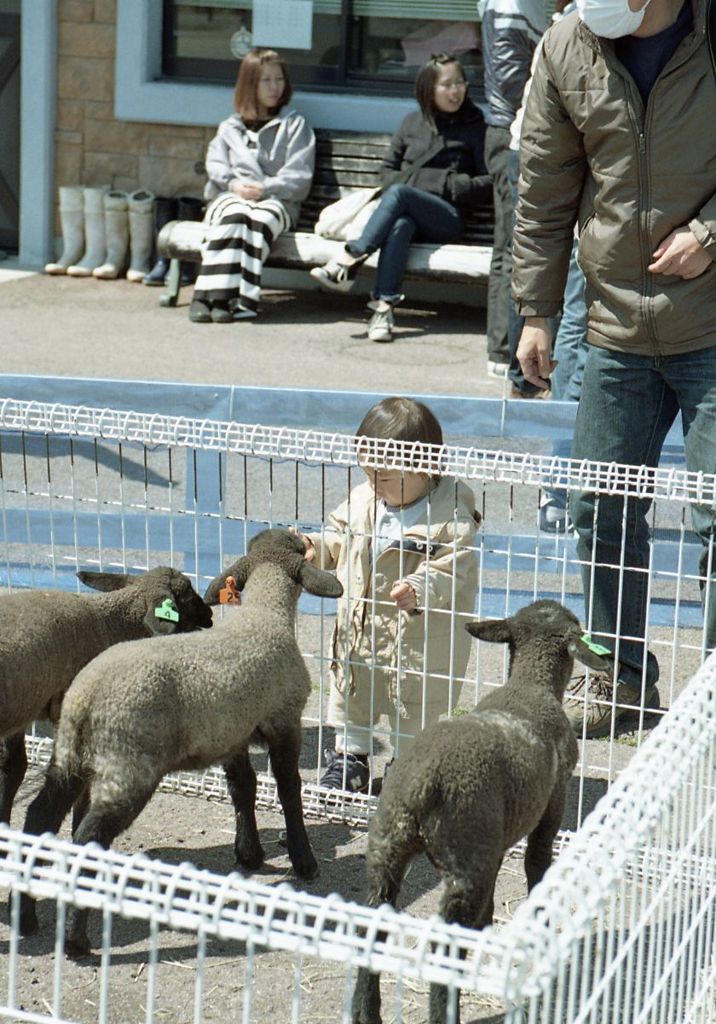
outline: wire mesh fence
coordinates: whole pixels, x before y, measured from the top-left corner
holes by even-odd
[[[83,851],[46,839],[28,859],[26,839],[5,832],[4,884],[12,886],[11,915],[22,886],[57,903],[57,932],[36,949],[55,966],[43,978],[21,954],[15,929],[7,932],[8,994],[4,1017],[21,1020],[207,1020],[229,1013],[238,1019],[349,1020],[354,969],[367,963],[390,973],[384,992],[385,1019],[423,1020],[426,982],[438,979],[464,991],[463,1018],[518,1021],[607,1020],[709,1021],[713,1000],[709,939],[711,891],[715,833],[697,819],[710,820],[713,757],[702,748],[710,733],[713,671],[699,669],[708,651],[702,616],[711,551],[692,530],[691,510],[714,508],[715,481],[671,467],[655,469],[574,463],[568,459],[459,445],[436,447],[387,444],[360,451],[352,435],[13,401],[0,401],[0,581],[7,588],[77,589],[77,569],[138,571],[167,562],[188,573],[199,590],[265,526],[291,526],[323,542],[332,515],[376,466],[453,478],[472,493],[480,521],[466,548],[476,568],[474,598],[467,607],[435,607],[455,636],[469,618],[503,617],[537,597],[556,597],[586,621],[581,568],[598,554],[580,552],[568,521],[557,534],[540,530],[540,508],[546,493],[594,492],[596,519],[603,496],[648,504],[649,554],[646,565],[633,569],[617,554],[614,567],[620,581],[633,571],[644,579],[646,639],[660,666],[659,707],[642,706],[600,740],[583,740],[554,871],[571,870],[541,903],[544,886],[518,908],[514,922],[478,936],[400,917],[401,939],[378,941],[385,920],[335,901],[266,887],[261,900],[289,900],[276,917],[235,895],[234,931],[216,908],[217,885],[253,891],[245,880],[175,870],[145,859]],[[324,752],[337,738],[327,709],[334,658],[335,608],[305,594],[299,602],[298,639],[314,682],[304,716],[304,811],[315,819],[365,826],[376,803],[371,793],[329,794],[320,785]],[[505,681],[508,659],[504,647],[474,642],[465,667],[448,650],[442,674],[448,696],[444,712],[463,714],[490,687]],[[102,946],[92,977],[59,955],[63,908],[78,901],[102,914]],[[402,740],[400,716],[379,715],[369,729],[372,775],[378,778]],[[163,780],[164,793],[226,799],[223,774],[212,768],[201,774],[178,773]],[[330,924],[327,940],[277,940],[277,922],[303,922],[311,906],[323,923],[338,905],[350,924]],[[398,645],[389,656],[373,654],[368,678],[387,670],[400,686],[411,671]],[[644,743],[695,674],[676,725],[668,715],[654,755]],[[258,751],[259,802],[270,811],[278,804],[268,765]],[[27,745],[39,768],[49,759],[50,743],[38,729]],[[597,831],[571,836],[603,794]],[[610,817],[632,807],[613,853]],[[374,585],[359,594],[362,607],[381,612]],[[165,900],[161,914],[142,905],[150,893]],[[377,542],[349,525],[348,535],[356,545]],[[123,898],[129,877],[141,898],[130,906]],[[419,695],[425,703],[429,673],[418,668]],[[132,920],[148,922],[143,933],[122,932]],[[214,908],[216,931],[205,925],[204,904]],[[407,549],[402,531],[397,543],[402,560]],[[632,638],[613,635],[611,649]],[[198,914],[181,917],[188,904]]]

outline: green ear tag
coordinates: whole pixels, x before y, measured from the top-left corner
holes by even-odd
[[[596,642],[591,639],[588,634],[583,634],[580,641],[594,653],[601,656],[608,656],[612,654],[611,650]]]
[[[174,622],[179,622],[179,613],[174,603],[171,598],[166,598],[159,607],[155,607],[154,614],[156,618]]]

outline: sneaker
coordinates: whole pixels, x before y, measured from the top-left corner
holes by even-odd
[[[488,359],[487,364],[487,376],[497,379],[505,379],[509,368],[509,363],[497,362]]]
[[[611,735],[613,720],[615,725],[631,720],[637,720],[642,709],[646,712],[659,708],[660,698],[656,685],[647,686],[642,702],[642,688],[617,681],[616,694],[614,693],[613,678],[608,672],[594,672],[573,678],[568,686],[563,707],[577,737],[591,739]],[[585,717],[585,699],[587,704]]]
[[[552,534],[563,534],[571,529],[572,525],[566,508],[558,504],[554,498],[548,498],[541,506],[539,510],[539,527],[540,531]]]
[[[208,323],[212,321],[211,309],[208,303],[200,299],[193,299],[190,306],[189,313],[189,318],[192,322],[203,323]]]
[[[258,316],[258,310],[247,308],[237,304],[234,308],[233,313],[233,319],[237,321],[253,319]]]
[[[375,342],[387,343],[393,341],[394,316],[392,306],[386,309],[380,310],[376,310],[373,314],[368,324],[368,339]]]
[[[370,779],[370,774],[367,762],[367,755],[356,755],[328,750],[325,750],[325,756],[327,767],[319,783],[321,787],[332,789],[345,790],[352,792],[367,792]]]
[[[335,259],[331,259],[324,265],[310,269],[310,276],[326,289],[343,293],[349,292],[352,288],[362,260],[358,259],[353,263],[349,265],[342,263]]]

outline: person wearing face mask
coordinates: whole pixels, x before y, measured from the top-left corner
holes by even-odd
[[[709,45],[704,0],[577,0],[577,11],[549,30],[525,111],[520,148],[521,179],[514,240],[513,293],[525,322],[517,353],[526,380],[543,389],[553,368],[549,320],[559,309],[568,269],[574,224],[579,223],[579,261],[586,278],[588,348],[573,443],[573,459],[656,467],[666,434],[680,412],[684,431],[687,470],[716,474],[716,73]],[[615,653],[615,673],[573,681],[566,708],[577,732],[588,737],[612,734],[617,723],[658,705],[658,662],[646,642],[649,560],[648,498],[625,500],[618,496],[578,493],[570,500],[591,634]],[[713,544],[716,522],[713,506],[692,504],[692,524],[703,545],[700,570],[706,652],[716,644],[716,554]]]

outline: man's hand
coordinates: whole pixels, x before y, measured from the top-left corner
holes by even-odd
[[[700,244],[689,227],[683,227],[675,230],[659,245],[652,255],[654,261],[648,266],[648,270],[654,274],[674,275],[686,279],[696,278],[707,270],[712,261],[712,257]]]
[[[263,187],[260,183],[252,181],[247,181],[235,180],[230,183],[230,190],[241,198],[248,200],[257,201],[261,199],[263,195]]]
[[[526,317],[524,326],[517,349],[516,355],[526,380],[537,388],[545,390],[549,388],[547,380],[558,363],[551,358],[552,340],[552,332],[547,319],[542,317]]]
[[[409,612],[414,612],[417,608],[417,598],[412,586],[403,581],[398,581],[393,587],[390,593],[390,597],[394,600],[399,610]]]

